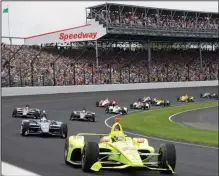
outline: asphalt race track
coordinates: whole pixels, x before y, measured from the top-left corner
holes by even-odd
[[[182,125],[189,126],[193,127],[198,128],[209,130],[218,131],[218,107],[213,107],[211,108],[203,109],[187,112],[180,114],[177,115],[172,117],[171,120]]]
[[[140,97],[145,96],[149,96],[159,98],[169,99],[172,104],[177,104],[176,97],[181,95],[187,93],[196,97],[196,101],[207,101],[198,99],[200,92],[217,92],[219,87],[206,87],[204,88],[170,89],[131,91],[110,92],[92,93],[66,94],[38,96],[12,97],[2,97],[2,161],[6,162],[38,174],[45,176],[81,176],[112,175],[116,176],[129,175],[133,176],[135,173],[128,173],[108,171],[103,170],[98,173],[84,174],[80,168],[75,168],[65,165],[64,158],[64,139],[56,138],[28,137],[23,137],[19,134],[21,119],[17,118],[12,118],[12,112],[13,108],[27,105],[28,103],[31,107],[35,107],[46,110],[49,116],[49,119],[60,120],[68,123],[69,135],[76,134],[80,132],[95,132],[108,133],[109,129],[104,124],[105,119],[111,116],[104,113],[104,109],[95,107],[95,101],[106,98],[113,99],[119,102],[121,106],[125,106],[129,107],[130,103]],[[218,176],[218,149],[176,143],[177,156],[176,175],[179,176]],[[84,106],[88,110],[96,112],[97,120],[95,123],[69,121],[69,116],[72,110],[81,110]],[[163,141],[151,139],[148,141],[157,149]],[[159,173],[145,172],[141,171],[136,174],[138,176],[146,174],[152,176],[160,175]]]

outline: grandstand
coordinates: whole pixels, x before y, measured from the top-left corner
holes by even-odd
[[[82,26],[47,33],[29,37],[24,39],[24,45],[9,45],[2,43],[2,71],[1,78],[3,87],[12,86],[44,86],[67,85],[100,84],[139,83],[154,82],[197,81],[214,80],[218,79],[218,64],[219,60],[218,49],[218,21],[219,23],[218,13],[188,11],[164,9],[152,8],[118,4],[112,3],[106,3],[95,6],[86,8],[87,23]]]

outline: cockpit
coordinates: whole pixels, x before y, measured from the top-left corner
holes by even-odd
[[[48,122],[47,118],[43,117],[40,119],[41,124],[42,123],[47,123]]]

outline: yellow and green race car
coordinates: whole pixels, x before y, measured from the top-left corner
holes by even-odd
[[[169,100],[159,99],[153,98],[155,99],[153,99],[151,104],[154,106],[170,106],[170,101]]]
[[[184,102],[194,102],[195,100],[196,99],[192,96],[188,96],[187,94],[183,95],[185,96],[177,97],[177,101]]]
[[[157,171],[161,173],[174,174],[174,170],[176,165],[176,150],[174,144],[170,143],[162,144],[159,149],[157,154],[155,153],[155,149],[151,146],[146,138],[133,138],[126,136],[123,132],[122,126],[119,122],[120,118],[116,118],[111,130],[109,134],[82,133],[80,133],[75,136],[69,136],[66,141],[65,145],[65,149],[64,156],[66,164],[70,164],[76,166],[80,166],[84,172],[94,171],[98,172],[102,169],[123,169],[127,168],[144,169],[150,171]],[[100,136],[99,142],[85,142],[85,136]],[[158,156],[156,161],[152,161],[152,157]]]

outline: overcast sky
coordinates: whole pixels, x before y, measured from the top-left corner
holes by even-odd
[[[7,2],[2,2],[2,9],[9,7],[10,25],[10,32],[11,36],[20,37],[26,37],[42,33],[63,29],[85,24],[85,8],[89,6],[98,5],[107,1],[97,1],[85,2],[87,1],[79,2],[51,2],[41,2],[43,1],[35,2],[9,2],[5,1]],[[163,2],[155,1],[120,1],[114,2],[116,3],[136,5],[152,7],[168,8],[173,9],[195,10],[199,11],[203,11],[218,12],[218,1],[209,1],[203,2],[193,1],[168,1],[161,1]],[[2,14],[2,36],[8,36],[8,14]],[[6,39],[2,41],[7,42]]]

